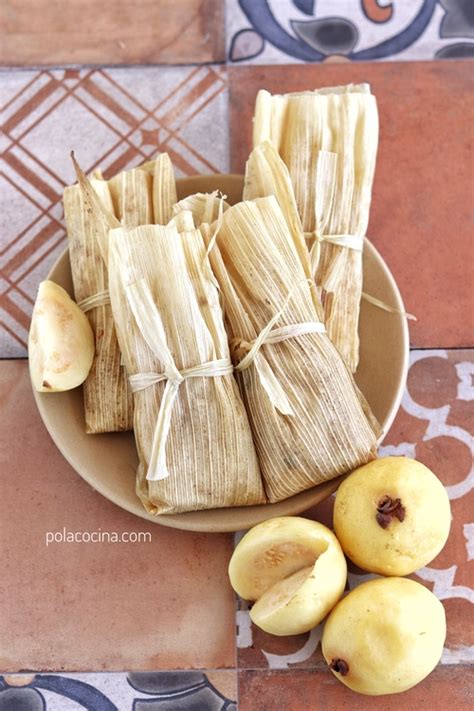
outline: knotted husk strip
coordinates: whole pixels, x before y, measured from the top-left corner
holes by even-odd
[[[218,507],[256,504],[266,502],[249,423],[234,376],[230,374],[220,377],[200,377],[185,380],[180,386],[173,405],[166,447],[167,478],[153,481],[146,479],[160,404],[166,387],[166,380],[134,393],[134,431],[140,463],[137,474],[137,493],[147,511],[156,514],[173,513]],[[217,290],[201,268],[205,257],[205,246],[200,232],[195,230],[180,235],[172,222],[167,226],[144,226],[130,230],[118,229],[110,233],[109,285],[111,301],[123,358],[129,375],[141,373],[163,373],[165,369],[148,345],[133,316],[127,296],[127,287],[144,280],[158,309],[168,348],[179,371],[210,361],[229,358],[229,349]]]
[[[275,146],[288,168],[304,232],[308,237],[308,248],[312,247],[314,233],[322,226],[319,217],[324,216],[324,235],[354,235],[362,240],[367,229],[378,140],[378,116],[375,98],[367,84],[331,88],[310,92],[273,96],[266,91],[260,91],[256,102],[253,137],[254,147],[267,140]],[[352,371],[356,370],[359,357],[358,323],[362,288],[362,252],[325,241],[320,244],[320,256],[315,275],[316,284],[322,289],[326,325],[329,335],[341,352]]]
[[[354,469],[376,457],[376,442],[380,429],[365,400],[358,390],[346,365],[326,333],[307,333],[281,342],[264,344],[259,351],[286,394],[294,415],[282,415],[272,404],[260,380],[255,362],[237,376],[250,421],[268,499],[275,502]],[[226,323],[235,366],[246,355],[250,345],[287,300],[276,327],[319,321],[301,259],[276,199],[272,196],[232,206],[224,215],[216,246],[210,253],[211,263],[222,293]],[[201,229],[206,241],[210,239],[213,227],[203,225]]]
[[[224,211],[229,208],[229,204],[225,202],[219,191],[217,190],[211,193],[196,193],[181,200],[173,206],[173,214],[177,215],[184,210],[192,212],[195,227],[197,228],[204,223],[212,223],[218,219],[220,209]],[[220,206],[222,200],[223,203],[222,208]]]
[[[70,261],[76,302],[84,302],[108,289],[108,270],[102,254],[107,248],[109,227],[116,225],[110,193],[106,181],[95,178],[86,183],[83,173],[80,177],[81,183],[66,188],[64,192],[64,211],[69,241]],[[92,366],[83,388],[86,432],[98,433],[130,430],[133,424],[133,398],[121,360],[110,304],[103,302],[86,312],[94,333],[95,343],[95,354]],[[98,199],[106,210],[97,209]]]

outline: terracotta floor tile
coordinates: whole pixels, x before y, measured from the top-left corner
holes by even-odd
[[[4,0],[1,26],[2,36],[0,65],[121,64],[142,64],[157,63],[180,64],[219,61],[225,59],[224,10],[221,0],[182,0],[178,3],[160,0],[150,3],[138,3],[132,7],[117,0],[106,0],[100,4],[88,1],[64,3],[59,17],[54,6],[46,0],[27,0],[19,3],[15,0]]]
[[[474,274],[470,237],[473,231],[472,190],[472,146],[474,62],[468,60],[447,62],[344,64],[230,67],[231,162],[234,172],[242,172],[251,144],[251,121],[256,93],[261,87],[279,93],[351,82],[370,82],[377,97],[380,115],[380,144],[368,235],[384,256],[398,283],[408,310],[416,314],[419,321],[410,323],[411,340],[414,347],[454,347],[474,345],[472,285]]]
[[[178,531],[147,522],[131,515],[104,499],[75,474],[56,449],[40,420],[33,400],[25,361],[2,361],[0,365],[0,393],[2,432],[0,455],[2,490],[0,498],[0,531],[2,568],[0,606],[0,670],[146,670],[174,668],[216,668],[233,666],[235,660],[234,601],[226,572],[232,541],[228,535],[205,535]],[[64,526],[68,531],[151,532],[152,542],[120,544],[57,543],[45,546],[46,531],[62,531]]]
[[[468,711],[474,702],[474,668],[446,666],[437,668],[428,678],[412,689],[401,694],[378,697],[372,697],[356,694],[342,684],[328,671],[243,671],[239,672],[239,711],[269,711],[275,709],[284,709],[290,711],[378,711],[414,711],[421,708],[431,711],[444,711],[449,708],[459,711]]]
[[[83,168],[88,173],[99,167],[107,178],[122,170],[137,166],[164,150],[169,153],[177,176],[228,172],[228,100],[225,68],[215,66],[161,66],[84,69],[61,69],[46,71],[7,71],[2,73],[0,101],[2,112],[2,175],[0,179],[0,211],[4,216],[0,238],[0,357],[25,357],[29,321],[38,285],[66,246],[62,202],[63,187],[75,181],[70,152],[73,148]]]

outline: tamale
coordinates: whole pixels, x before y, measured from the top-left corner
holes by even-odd
[[[148,512],[163,514],[219,507],[265,503],[265,496],[248,419],[233,373],[217,288],[203,268],[206,252],[201,232],[192,230],[180,235],[173,220],[168,226],[144,226],[133,229],[117,229],[110,232],[109,273],[110,297],[123,358],[134,390],[134,429],[139,461],[137,476],[137,493]]]
[[[259,92],[256,103],[253,136],[254,147],[267,140],[274,145],[288,168],[304,232],[313,255],[312,265],[316,283],[321,290],[327,330],[353,372],[357,369],[359,353],[358,322],[362,289],[362,247],[367,228],[378,140],[378,118],[376,101],[367,84],[320,89],[316,91],[273,96],[264,90]]]
[[[221,290],[227,329],[238,380],[249,417],[268,499],[275,502],[354,469],[376,457],[376,441],[381,431],[367,403],[357,388],[347,366],[326,333],[315,308],[307,275],[281,210],[274,196],[237,204],[225,212],[215,246],[210,253],[211,264]],[[212,226],[201,226],[206,242],[212,236]]]
[[[116,224],[109,188],[105,180],[92,178],[86,190],[78,184],[66,188],[64,192],[64,211],[69,243],[71,268],[76,301],[83,304],[94,333],[95,353],[91,369],[83,387],[86,432],[91,433],[121,431],[131,429],[133,421],[133,400],[124,369],[121,365],[121,358],[115,331],[112,313],[107,293],[108,283],[107,257],[106,252],[109,228]],[[91,204],[87,193],[88,189],[96,192],[90,194],[94,203],[94,194],[110,215],[110,221],[104,219],[103,214]]]

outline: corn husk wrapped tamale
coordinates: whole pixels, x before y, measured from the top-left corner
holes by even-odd
[[[243,398],[248,412],[267,495],[272,503],[352,470],[375,457],[379,428],[365,400],[357,388],[345,363],[325,332],[315,308],[307,275],[276,199],[272,196],[249,202],[243,202],[225,211],[216,246],[210,253],[212,267],[220,286],[232,355]],[[207,242],[212,234],[212,227],[202,225],[201,229]]]
[[[97,433],[131,430],[133,422],[133,400],[124,369],[121,365],[121,356],[116,336],[111,307],[107,297],[108,281],[107,257],[106,252],[109,228],[118,224],[114,217],[111,198],[107,182],[101,179],[93,178],[87,186],[77,184],[66,188],[64,192],[64,209],[70,252],[70,261],[76,302],[89,305],[84,307],[93,330],[95,342],[95,353],[92,366],[83,388],[86,432]],[[96,209],[93,195],[88,190],[93,190],[110,216],[109,220],[104,218],[104,213]]]
[[[248,419],[233,373],[217,288],[209,277],[210,268],[203,268],[206,252],[201,233],[195,229],[180,235],[172,221],[168,226],[144,226],[128,230],[121,228],[110,232],[109,284],[112,307],[123,357],[134,391],[134,431],[140,463],[137,474],[137,493],[147,510],[155,514],[171,513],[218,507],[264,503],[265,497]]]
[[[359,354],[358,323],[362,285],[362,246],[367,227],[378,140],[378,118],[376,102],[367,84],[330,88],[309,92],[273,96],[266,91],[260,91],[256,102],[253,137],[254,147],[266,141],[273,144],[288,167],[303,228],[312,252],[312,267],[316,283],[322,292],[326,326],[330,337],[340,350],[352,371],[356,371]]]

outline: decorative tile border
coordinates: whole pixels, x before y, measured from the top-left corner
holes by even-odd
[[[90,711],[123,711],[130,709],[137,711],[236,711],[237,676],[235,671],[217,671],[197,671],[149,672],[140,673],[42,674],[0,676],[0,709],[21,709],[25,711],[37,711],[41,709],[49,711],[60,711],[86,708]]]
[[[386,60],[420,60],[454,58],[474,56],[474,19],[471,0],[414,0],[410,2],[381,2],[377,0],[343,1],[336,3],[330,0],[243,0],[227,0],[227,58],[230,63],[249,63],[266,64],[300,62]]]

